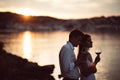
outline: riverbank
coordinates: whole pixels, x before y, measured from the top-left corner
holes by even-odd
[[[47,65],[41,66],[34,62],[31,62],[26,59],[24,59],[20,57],[7,52],[3,49],[2,50],[3,44],[0,44],[0,80],[55,80],[53,76],[50,74],[52,74],[55,67],[53,64],[49,65]]]

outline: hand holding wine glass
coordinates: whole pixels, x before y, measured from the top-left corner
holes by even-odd
[[[97,48],[95,51],[95,52],[97,55],[95,59],[95,63],[97,64],[100,60],[100,55],[102,52],[101,48]]]

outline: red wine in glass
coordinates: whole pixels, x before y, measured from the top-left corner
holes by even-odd
[[[100,52],[94,52],[98,55],[100,55],[102,53]]]
[[[97,48],[95,52],[98,56],[99,55],[102,53],[101,48]]]

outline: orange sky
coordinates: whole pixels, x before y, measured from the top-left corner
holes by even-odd
[[[0,11],[9,11],[18,13],[26,15],[48,16],[56,17],[58,18],[69,19],[88,18],[92,17],[107,16],[120,15],[120,7],[119,3],[120,5],[120,0],[0,0]]]

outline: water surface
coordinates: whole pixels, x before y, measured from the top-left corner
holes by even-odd
[[[12,53],[13,54],[20,56],[24,58],[26,58],[30,61],[36,62],[40,65],[56,64],[55,65],[55,69],[53,74],[52,75],[56,78],[54,79],[59,80],[58,78],[58,74],[60,73],[58,57],[59,56],[59,52],[61,48],[66,42],[68,39],[69,32],[31,32],[27,31],[25,32],[18,33],[6,34],[0,34],[0,41],[3,41],[5,44],[5,50]],[[93,59],[94,59],[96,55],[95,52],[96,48],[101,48],[102,50],[101,58],[101,62],[97,64],[98,72],[94,75],[96,75],[97,80],[120,80],[119,74],[120,72],[120,41],[120,37],[116,35],[100,34],[91,34],[93,42],[93,48],[90,49],[90,51],[92,55]],[[77,56],[77,47],[75,50]]]

